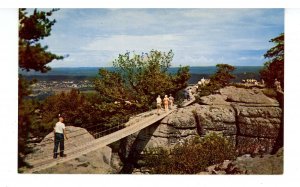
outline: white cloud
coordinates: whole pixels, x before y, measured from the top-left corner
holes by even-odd
[[[103,37],[98,37],[85,46],[82,47],[83,50],[106,51],[117,51],[121,52],[128,51],[141,51],[146,52],[152,50],[150,49],[165,50],[169,50],[173,48],[182,42],[184,38],[183,36],[168,34],[170,35],[146,35],[142,36],[134,35],[115,35]]]
[[[174,65],[190,63],[192,65],[214,65],[221,62],[247,63],[252,55],[254,61],[258,64],[262,62],[261,54],[248,52],[269,49],[274,44],[267,42],[283,31],[283,10],[279,11],[275,9],[61,9],[57,13],[58,20],[49,39],[46,43],[49,44],[49,49],[69,54],[72,58],[65,60],[70,64],[71,61],[79,66],[87,65],[92,66],[110,65],[111,61],[116,58],[118,54],[128,51],[134,51],[138,53],[150,51],[152,49],[167,51],[171,49],[174,51]]]
[[[236,58],[241,61],[257,60],[255,61],[259,60],[262,60],[263,59],[262,56],[243,56]]]

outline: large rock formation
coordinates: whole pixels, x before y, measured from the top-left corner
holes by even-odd
[[[226,160],[222,163],[212,165],[206,168],[206,171],[201,172],[198,174],[254,174],[269,174],[267,175],[274,174],[283,174],[283,147],[276,152],[277,153],[272,155],[268,154],[262,155],[257,155],[253,157],[249,154],[246,154],[239,157],[234,161]]]
[[[261,89],[257,88],[248,89],[229,86],[220,90],[219,94],[202,97],[200,104],[196,104],[183,108],[179,108],[160,122],[149,127],[122,140],[122,147],[121,152],[124,157],[128,157],[132,153],[138,154],[149,148],[158,147],[170,148],[184,140],[192,137],[198,134],[202,136],[211,131],[218,132],[229,138],[240,154],[259,152],[270,153],[273,149],[278,137],[282,120],[282,111],[277,100],[264,95]]]
[[[112,152],[111,148],[106,146],[102,148],[66,162],[58,164],[50,168],[44,170],[38,172],[40,173],[110,173],[114,172],[111,166],[111,162]],[[71,126],[67,126],[66,129],[69,139],[65,141],[65,153],[68,154],[68,150],[70,150],[80,145],[85,144],[95,139],[94,137],[83,128]],[[46,156],[53,156],[53,133],[49,133],[41,142],[31,146],[34,148],[33,153],[27,155],[26,161],[30,162],[31,160],[40,159]]]

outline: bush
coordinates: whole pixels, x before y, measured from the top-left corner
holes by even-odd
[[[213,94],[219,89],[222,87],[218,84],[209,83],[209,84],[198,88],[198,97],[196,98],[199,98],[203,96],[207,96]]]
[[[174,104],[177,105],[178,108],[181,108],[183,106],[184,98],[185,100],[184,92],[185,91],[181,90],[177,92],[175,96],[175,99]]]
[[[227,64],[218,64],[216,65],[217,69],[216,73],[211,76],[210,75],[210,80],[209,84],[202,86],[198,88],[198,95],[196,98],[197,101],[199,101],[200,97],[205,96],[207,96],[213,94],[218,90],[221,88],[226,86],[229,85],[231,80],[235,78],[235,76],[231,74],[235,69],[235,67]]]
[[[226,138],[215,133],[211,133],[202,138],[197,137],[176,146],[172,149],[168,151],[168,150],[161,148],[154,148],[147,151],[144,157],[147,167],[149,167],[151,173],[156,174],[195,174],[205,170],[208,166],[219,163],[223,162],[225,160],[233,160],[236,156],[234,147]]]

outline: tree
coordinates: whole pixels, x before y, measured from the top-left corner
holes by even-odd
[[[230,73],[235,70],[235,67],[227,64],[216,64],[217,70],[215,74],[211,76],[210,80],[212,84],[216,84],[221,86],[219,87],[222,87],[227,86],[230,82],[230,80],[235,78],[235,76]]]
[[[175,75],[168,72],[174,55],[171,49],[168,53],[153,50],[148,53],[144,53],[140,55],[128,52],[124,54],[120,54],[119,56],[113,63],[115,69],[113,72],[105,69],[99,69],[99,78],[95,80],[95,87],[99,94],[103,97],[103,101],[110,102],[115,102],[115,101],[123,103],[129,100],[136,109],[149,109],[149,107],[158,95],[173,94],[187,86],[187,82],[190,76],[188,67],[180,67]]]
[[[52,120],[55,120],[59,114],[63,114],[67,120],[66,122],[75,126],[79,126],[83,123],[84,119],[84,112],[85,104],[86,104],[84,96],[80,94],[78,90],[73,89],[69,92],[65,93],[63,92],[57,95],[54,95],[49,97],[43,102],[42,107],[43,118],[42,119],[42,124],[46,126],[47,128],[52,130],[52,126],[56,122]]]
[[[59,9],[53,9],[48,12],[42,11],[34,10],[32,15],[27,16],[26,9],[19,9],[19,67],[23,70],[29,71],[30,70],[40,71],[40,72],[44,73],[52,69],[46,65],[54,60],[58,60],[63,59],[63,56],[59,56],[48,51],[47,52],[48,46],[42,46],[39,42],[46,37],[50,36],[52,28],[56,21],[57,20],[50,20],[49,18],[53,13]]]
[[[19,9],[19,68],[27,71],[31,70],[38,71],[44,73],[52,69],[46,65],[54,60],[60,60],[64,58],[63,56],[60,56],[47,51],[48,46],[42,46],[39,42],[46,37],[50,36],[52,26],[54,25],[55,21],[49,19],[53,12],[57,11],[59,9],[53,9],[48,12],[35,10],[34,9],[33,14],[29,15],[28,14],[25,9]],[[30,87],[31,82],[27,81],[19,74],[19,97],[18,99],[19,103],[18,126],[18,153],[19,167],[24,164],[23,162],[22,155],[26,154],[27,147],[26,146],[30,129],[30,125],[32,125],[33,120],[35,117],[34,112],[36,105],[25,100],[24,98],[30,94],[29,85]]]
[[[227,64],[218,64],[216,65],[217,69],[216,73],[211,76],[210,77],[210,82],[207,84],[200,87],[198,87],[198,95],[196,98],[197,101],[200,102],[200,97],[205,96],[212,94],[214,94],[216,90],[218,90],[221,88],[226,86],[230,83],[231,79],[233,79],[236,77],[230,73],[235,70],[235,67]]]
[[[281,33],[280,35],[270,40],[270,42],[274,42],[275,46],[268,50],[264,55],[264,57],[269,60],[265,63],[263,68],[260,72],[261,77],[265,82],[268,87],[273,87],[274,85],[274,80],[277,79],[281,84],[283,90],[284,88],[284,33]]]

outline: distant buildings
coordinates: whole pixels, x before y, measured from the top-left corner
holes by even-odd
[[[36,97],[41,95],[45,95],[45,94],[49,95],[50,92],[58,92],[71,90],[73,88],[81,90],[93,90],[94,86],[92,82],[88,80],[81,80],[77,81],[40,81],[36,83],[31,85],[32,91],[31,97]]]

